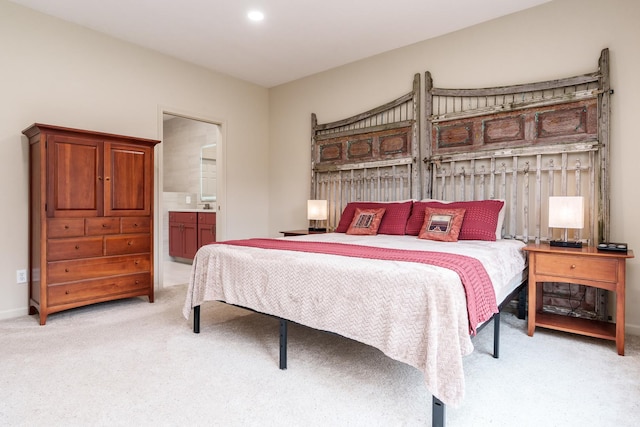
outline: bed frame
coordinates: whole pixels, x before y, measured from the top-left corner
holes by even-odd
[[[600,56],[598,70],[590,74],[538,83],[479,89],[447,89],[434,87],[431,73],[425,72],[425,115],[420,115],[420,75],[415,74],[411,91],[388,103],[352,117],[319,125],[315,113],[311,118],[311,198],[328,200],[329,211],[327,229],[335,230],[345,205],[352,201],[393,201],[430,198],[455,201],[498,198],[505,200],[506,214],[502,232],[504,238],[540,243],[559,237],[547,224],[547,200],[550,195],[582,195],[585,199],[585,229],[576,232],[573,238],[592,245],[609,238],[609,97],[613,93],[609,85],[609,49],[604,49]],[[521,285],[499,305],[500,312],[513,298],[518,297],[519,317],[524,318],[526,299],[526,273]],[[443,427],[446,420],[446,406],[434,396],[432,403],[432,426]],[[280,369],[287,369],[287,320],[280,318]],[[499,311],[494,317],[494,358],[499,356]],[[194,332],[199,333],[200,305],[194,308]],[[598,316],[603,316],[604,295],[596,295]],[[551,293],[566,294],[561,285],[551,283]],[[555,303],[559,296],[552,296],[548,300]],[[426,131],[421,135],[421,122]]]

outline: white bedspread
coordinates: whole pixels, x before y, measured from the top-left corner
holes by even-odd
[[[464,397],[464,378],[462,358],[473,350],[468,325],[465,294],[459,276],[453,271],[439,267],[414,263],[365,259],[320,254],[274,250],[219,244],[212,244],[199,249],[195,259],[183,313],[188,320],[192,308],[210,300],[219,300],[283,318],[314,328],[333,332],[378,348],[390,357],[415,367],[423,372],[428,389],[446,405],[458,405]],[[503,240],[495,242],[475,241],[460,241],[456,243],[433,242],[412,236],[350,236],[339,232],[286,238],[291,239],[325,241],[404,249],[450,252],[474,257],[482,262],[493,283],[498,303],[511,291],[509,284],[525,267],[521,241]]]

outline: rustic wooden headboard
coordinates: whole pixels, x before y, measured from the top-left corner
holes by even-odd
[[[480,89],[445,89],[434,87],[430,72],[425,73],[425,118],[428,137],[421,151],[425,178],[421,185],[425,194],[443,200],[468,200],[490,198],[505,199],[507,206],[507,215],[503,232],[505,237],[537,242],[559,237],[547,225],[548,197],[554,195],[584,196],[585,202],[585,229],[576,231],[572,238],[592,244],[609,238],[609,176],[608,172],[609,146],[609,72],[608,49],[601,51],[598,70],[590,74],[530,84]]]
[[[503,231],[503,237],[538,242],[559,238],[558,231],[547,226],[548,197],[554,195],[579,195],[585,198],[585,227],[570,238],[592,244],[609,238],[609,101],[610,93],[608,48],[601,52],[598,70],[588,74],[544,82],[480,89],[448,89],[435,87],[430,72],[425,73],[425,113],[420,115],[420,75],[414,75],[412,91],[386,104],[349,118],[320,125],[312,113],[311,164],[311,198],[329,200],[328,229],[334,229],[346,204],[351,201],[388,201],[430,198],[448,200],[504,199],[507,211]],[[420,136],[421,121],[427,134]]]
[[[327,200],[329,209],[328,228],[332,230],[337,226],[342,212],[347,203],[353,201],[387,201],[404,200],[419,197],[420,171],[416,166],[419,155],[419,132],[420,74],[415,74],[412,91],[384,105],[346,119],[318,125],[316,115],[312,113],[311,178],[311,198]]]

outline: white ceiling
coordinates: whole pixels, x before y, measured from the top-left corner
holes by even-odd
[[[10,0],[16,3],[174,57],[266,87],[271,87],[364,58],[451,32],[544,3],[551,0],[229,0]],[[250,8],[262,9],[266,17],[261,23],[250,22],[246,16]]]

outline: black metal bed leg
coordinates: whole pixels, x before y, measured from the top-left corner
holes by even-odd
[[[194,309],[193,331],[195,333],[200,333],[200,306],[195,306]]]
[[[519,293],[518,300],[518,319],[525,319],[526,315],[526,309],[528,293],[528,284],[527,286],[523,286]]]
[[[434,396],[433,395],[432,402],[432,427],[445,427],[446,417],[446,407],[444,403]]]
[[[287,369],[287,330],[288,322],[284,319],[280,319],[280,345],[279,368],[283,370]]]
[[[495,359],[499,358],[500,333],[500,312],[494,314],[493,318],[494,328],[494,337],[493,356]]]

